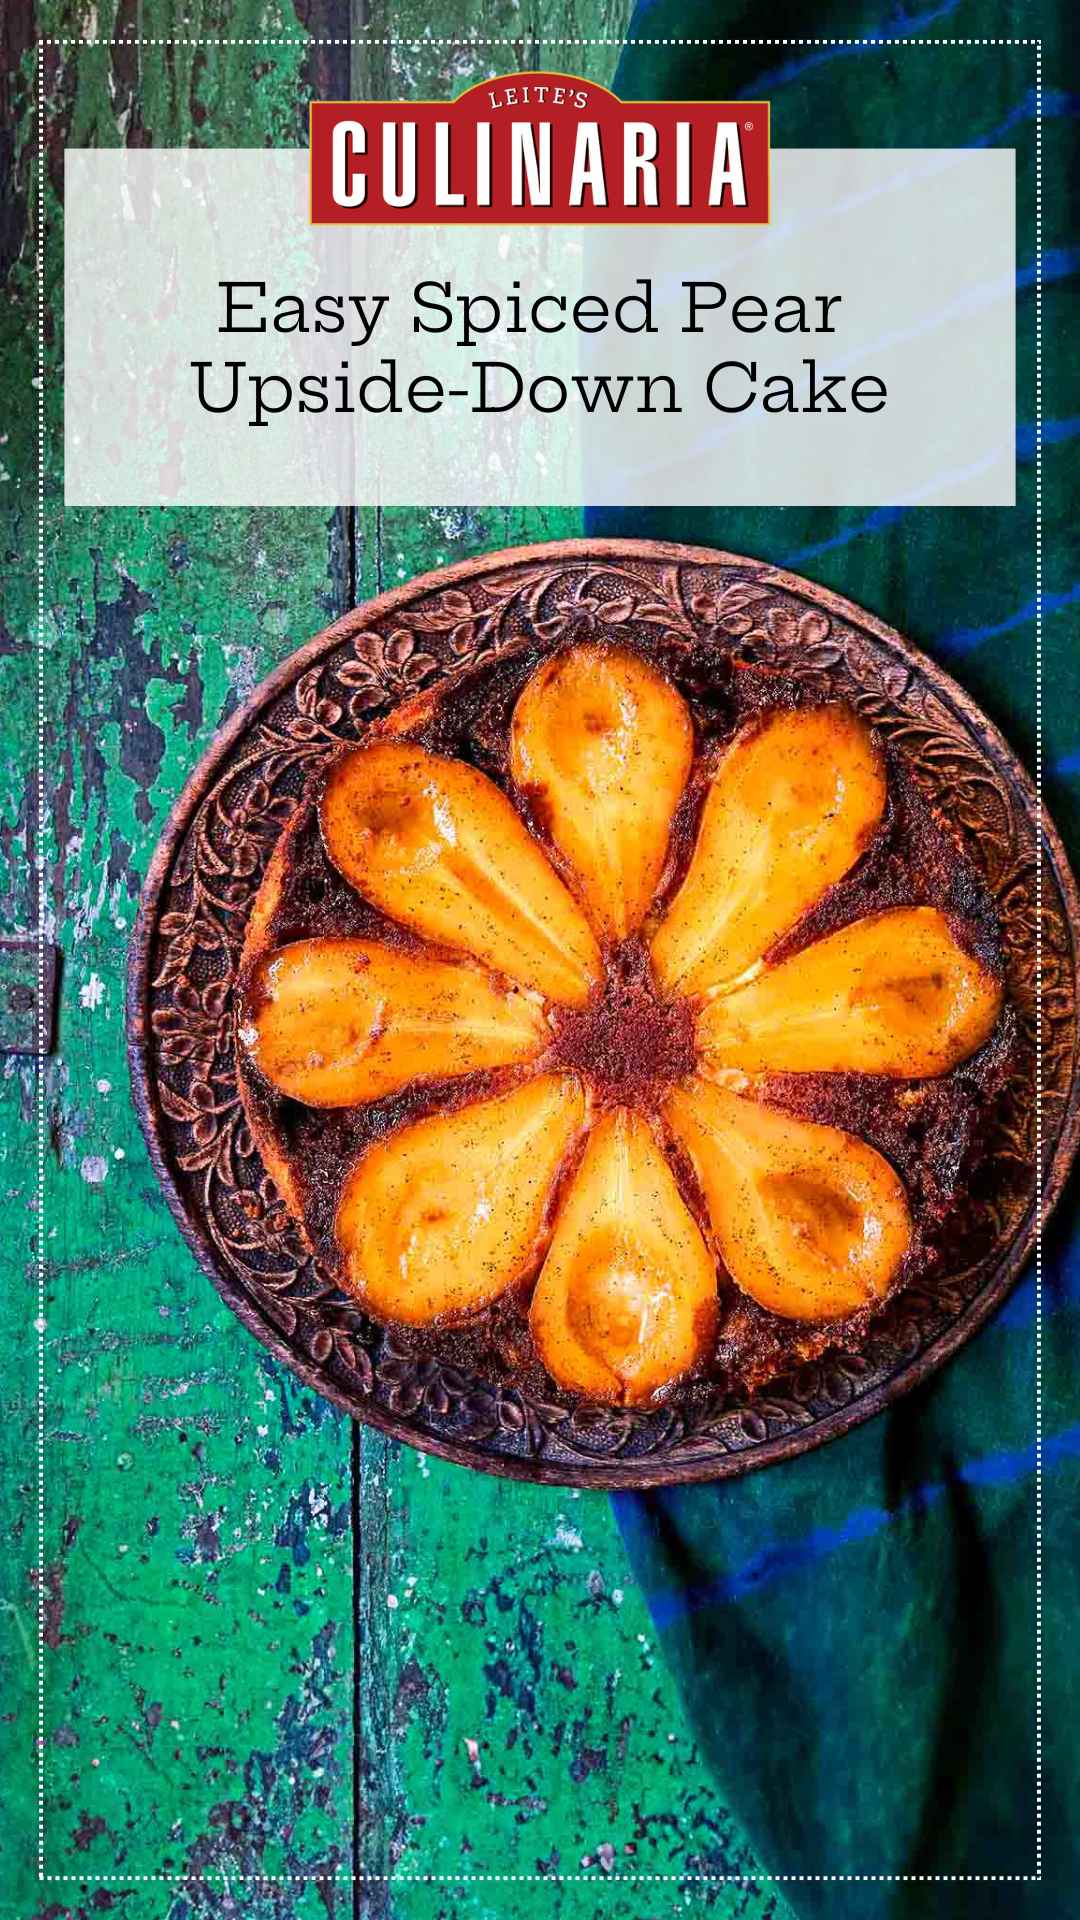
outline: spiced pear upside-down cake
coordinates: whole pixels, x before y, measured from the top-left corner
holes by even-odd
[[[244,1107],[265,1164],[314,1255],[374,1320],[413,1330],[501,1376],[600,1402],[646,1403],[688,1377],[754,1385],[829,1346],[859,1349],[871,1318],[895,1292],[957,1257],[957,1205],[1008,1067],[1012,1029],[993,905],[975,868],[897,753],[848,705],[813,700],[777,674],[653,642],[640,650],[599,640],[497,659],[408,702],[317,771],[278,845],[251,913],[240,976],[237,1034]]]

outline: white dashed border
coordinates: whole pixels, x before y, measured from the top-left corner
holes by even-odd
[[[42,38],[37,43],[37,847],[38,1031],[36,1208],[37,1208],[38,1706],[37,1856],[39,1883],[117,1885],[427,1884],[450,1886],[550,1881],[559,1884],[1041,1883],[1043,1869],[1043,1645],[1042,1644],[1042,1556],[1043,1556],[1042,1310],[1043,1310],[1042,992],[1043,993],[1042,860],[1036,857],[1035,1720],[1036,1721],[1035,1873],[1007,1874],[557,1873],[395,1874],[49,1874],[45,1869],[45,1216],[46,1109],[46,915],[45,826],[45,488],[44,226],[45,227],[45,82],[43,48],[80,49],[86,47],[390,46],[421,50],[428,47],[520,48],[521,40],[503,36],[124,37],[114,39]],[[1040,831],[1043,817],[1043,620],[1042,620],[1042,38],[700,38],[623,36],[544,39],[545,47],[1032,47],[1035,49],[1035,544],[1036,785]]]

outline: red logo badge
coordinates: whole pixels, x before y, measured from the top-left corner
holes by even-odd
[[[453,102],[312,102],[310,116],[311,218],[315,224],[765,224],[769,218],[769,104],[761,101],[625,102],[595,83],[556,73],[522,73],[476,84]]]

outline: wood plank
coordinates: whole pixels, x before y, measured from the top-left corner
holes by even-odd
[[[354,31],[358,37],[352,65],[359,96],[450,99],[477,80],[501,73],[528,70],[557,70],[609,84],[616,66],[620,44],[632,11],[631,0],[551,0],[527,19],[514,0],[457,0],[457,4],[433,6],[414,0],[353,0]],[[507,45],[484,45],[485,41],[504,41]],[[389,47],[387,37],[394,36],[399,44]]]
[[[753,1874],[756,1864],[743,1836],[717,1798],[715,1783],[693,1743],[675,1690],[656,1654],[647,1608],[636,1588],[607,1496],[509,1484],[431,1459],[361,1430],[357,1525],[359,1869],[370,1875],[514,1873],[514,1907],[524,1915],[578,1912],[582,1889],[544,1876],[583,1872],[601,1882],[616,1874]],[[496,511],[479,508],[364,511],[357,514],[355,538],[361,598],[446,562],[505,545],[580,534],[583,520],[575,509]],[[397,1905],[380,1878],[361,1888],[360,1912],[376,1916],[417,1911],[415,1888]],[[775,1912],[775,1896],[728,1886],[711,1890],[721,1912]],[[612,1880],[604,1896],[605,1911],[630,1913],[643,1894]],[[463,1881],[457,1911],[483,1911],[484,1885]]]
[[[339,1886],[247,1887],[236,1896],[245,1914],[485,1914],[508,1908],[507,1890],[478,1879],[429,1889],[422,1875],[524,1874],[509,1896],[527,1914],[665,1911],[675,1886],[633,1889],[622,1873],[746,1872],[750,1860],[689,1740],[605,1498],[510,1486],[424,1459],[347,1423],[268,1360],[218,1303],[166,1216],[130,1111],[123,1068],[120,994],[125,945],[141,876],[167,810],[214,728],[264,672],[350,600],[467,553],[579,531],[577,514],[468,509],[358,513],[61,513],[59,384],[48,385],[49,845],[58,853],[49,896],[65,958],[57,1053],[49,1069],[47,1843],[49,1870],[85,1873],[86,1887],[34,1886],[32,1866],[9,1889],[15,1913],[122,1902],[129,1920],[161,1915],[168,1892],[137,1877],[154,1872],[368,1874]],[[606,79],[618,49],[556,47],[557,37],[618,33],[623,0],[560,0],[536,40],[507,0],[468,0],[442,32],[518,35],[513,49],[437,49],[438,17],[411,3],[370,13],[368,41],[389,30],[429,37],[404,49],[273,48],[81,49],[50,70],[51,119],[70,143],[288,144],[301,139],[309,91],[449,94],[485,72],[546,63]],[[33,1528],[16,1505],[4,1507],[7,1734],[18,1757],[24,1832],[33,1830]],[[4,1434],[33,1509],[33,1268],[27,1261],[20,1286],[0,1301],[10,1355]],[[0,875],[13,874],[29,811],[26,742],[33,730],[32,649],[9,642],[22,706],[4,700]],[[23,561],[11,606],[33,613],[33,489],[17,498],[6,550]],[[143,32],[221,31],[218,15],[202,6],[142,9]],[[59,315],[60,137],[49,146],[50,314]],[[33,1198],[33,1134],[25,1128],[2,1163],[10,1205]],[[240,0],[224,29],[237,36],[296,31],[296,19]],[[731,1886],[709,1893],[720,1913],[768,1914],[774,1901]],[[3,1081],[4,1119],[32,1115],[31,1076]],[[194,1886],[185,1910],[210,1916],[233,1908],[226,1888]],[[25,427],[26,338],[7,375]],[[17,101],[22,155],[31,152],[32,93],[24,84]],[[44,11],[58,31],[90,17],[82,1]],[[22,229],[14,285],[29,295],[33,262]],[[32,903],[7,883],[15,928],[32,919]],[[96,16],[102,36],[137,16],[105,6]],[[300,19],[309,32],[335,30],[328,3]],[[544,1877],[584,1872],[591,1887]],[[50,365],[63,345],[50,317]]]
[[[352,598],[346,526],[325,512],[62,513],[58,382],[49,386],[47,787],[50,905],[65,958],[56,1055],[48,1068],[47,1339],[46,1853],[48,1870],[86,1875],[87,1891],[52,1887],[59,1901],[124,1898],[125,1911],[160,1915],[167,1893],[141,1880],[149,1874],[352,1871],[352,1527],[349,1424],[260,1354],[183,1252],[149,1169],[129,1102],[123,1056],[122,987],[126,942],[145,865],[172,800],[221,720],[266,671]],[[52,122],[69,142],[243,145],[300,141],[312,81],[339,92],[343,76],[301,42],[285,48],[78,49],[50,68]],[[51,367],[60,364],[61,137],[50,141],[48,252]],[[233,9],[232,34],[296,31],[296,21],[248,4]],[[11,1620],[25,1630],[33,1530],[21,1532]],[[21,1387],[6,1431],[32,1444],[32,1388]],[[32,1752],[33,1694],[19,1686],[21,1754]],[[289,1911],[326,1912],[325,1889],[309,1880]],[[253,1890],[246,1912],[281,1912],[281,1889]],[[25,734],[6,734],[7,759],[26,769]],[[12,1910],[30,1913],[34,1862]],[[209,1912],[225,1898],[221,1886],[193,1896]],[[35,1829],[32,1788],[26,1782],[27,1833]],[[18,1300],[27,1328],[29,1285]],[[200,18],[177,24],[197,36]]]
[[[457,1889],[361,1887],[358,1911],[372,1915],[489,1911],[507,1893],[522,1916],[591,1912],[596,1900],[610,1916],[642,1912],[642,1901],[674,1891],[662,1882],[635,1888],[612,1876],[753,1873],[754,1861],[689,1736],[684,1714],[656,1653],[648,1613],[631,1573],[607,1498],[478,1477],[361,1431],[357,1526],[359,1866],[369,1874],[520,1874],[511,1891],[465,1879]],[[363,510],[356,515],[354,537],[360,598],[381,591],[428,569],[493,548],[581,534],[583,514],[566,509],[500,510],[477,508]],[[390,96],[449,97],[473,80],[518,65],[566,68],[606,81],[614,69],[617,48],[568,49],[524,38],[514,51],[413,46],[359,48],[353,64],[358,90]],[[624,9],[585,1],[547,16],[547,34],[598,35],[621,31]],[[717,1912],[762,1915],[777,1911],[776,1895],[721,1885],[708,1890]],[[445,31],[513,32],[515,10],[468,6]],[[420,24],[420,10],[394,7],[394,31],[404,36]],[[584,1874],[597,1889],[551,1876]],[[388,16],[374,9],[373,33]],[[424,14],[435,37],[439,18]]]

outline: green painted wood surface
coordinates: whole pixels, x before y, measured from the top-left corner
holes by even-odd
[[[15,1263],[0,1300],[6,1364],[0,1705],[9,1811],[0,1834],[0,1912],[16,1915],[347,1915],[660,1915],[687,1904],[753,1917],[782,1911],[776,1891],[686,1878],[754,1870],[690,1738],[604,1497],[506,1485],[427,1459],[352,1426],[271,1362],[221,1305],[183,1246],[156,1187],[129,1103],[123,1055],[122,972],[139,886],[166,813],[217,726],[266,671],[347,605],[430,566],[509,543],[579,531],[567,512],[63,512],[61,461],[63,144],[300,144],[311,92],[450,95],[483,73],[546,62],[608,79],[618,48],[559,49],[524,31],[511,3],[394,10],[394,31],[518,33],[512,49],[310,47],[303,34],[342,30],[341,15],[302,7],[295,16],[246,1],[229,9],[99,8],[97,31],[293,37],[290,46],[53,49],[47,54],[46,295],[46,912],[64,956],[57,1042],[46,1068],[45,1858],[52,1881],[36,1881],[36,1502],[33,1066],[22,1061],[3,1079],[3,1187]],[[35,541],[33,354],[34,71],[29,28],[16,22],[11,106],[17,131],[5,365],[3,739],[2,934],[35,922],[24,849],[33,832]],[[547,13],[548,36],[618,34],[624,0],[565,0]],[[46,31],[81,35],[91,17],[82,5],[48,6]],[[375,41],[389,17],[377,9],[363,25]],[[633,1872],[672,1877],[633,1886]]]

